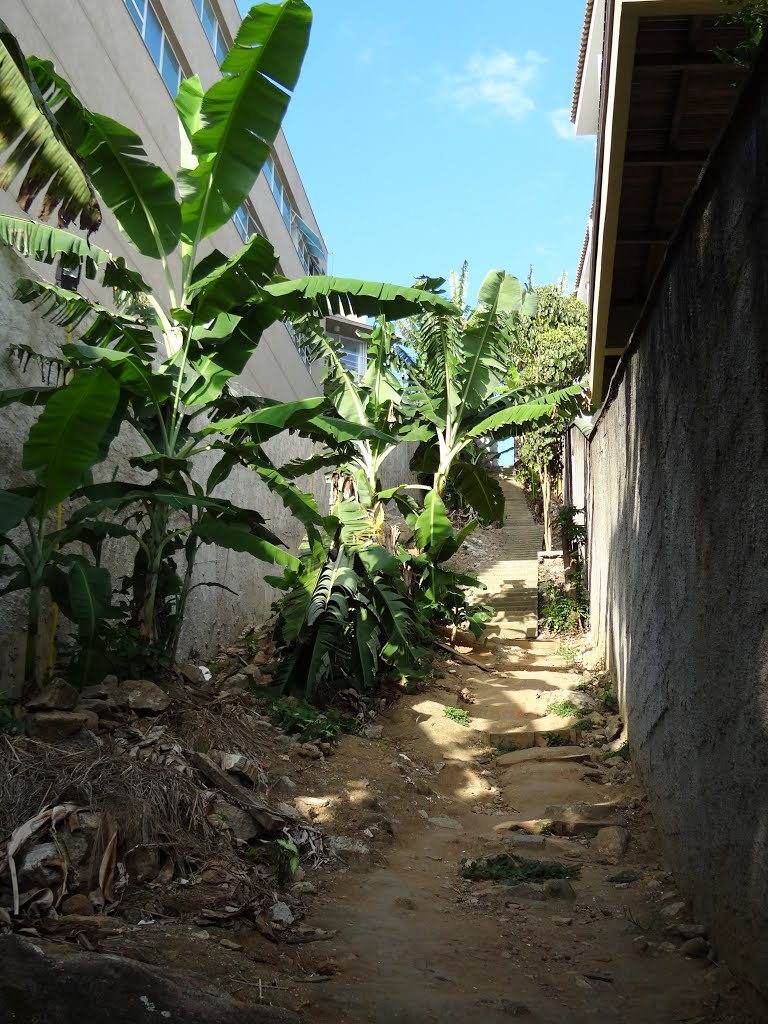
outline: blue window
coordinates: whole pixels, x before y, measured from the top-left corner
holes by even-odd
[[[152,58],[172,96],[176,96],[182,76],[181,67],[165,32],[149,0],[125,0],[126,6]]]

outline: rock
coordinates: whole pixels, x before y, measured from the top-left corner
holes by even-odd
[[[295,917],[290,907],[284,901],[277,901],[271,907],[269,913],[270,919],[275,923],[288,926],[294,922]]]
[[[396,906],[402,909],[413,911],[418,909],[415,901],[408,897],[398,897],[395,901]]]
[[[238,775],[245,778],[254,785],[258,785],[260,781],[260,773],[258,765],[241,754],[219,752],[218,762],[225,771],[233,772]]]
[[[248,664],[242,668],[241,672],[248,678],[251,683],[260,683],[262,680],[262,673],[259,667],[254,664]]]
[[[553,916],[551,919],[553,923],[559,926],[566,927],[573,925],[573,917],[557,916]]]
[[[0,982],[0,1019],[13,1024],[70,1024],[87,1019],[88,1024],[159,1024],[167,1020],[172,1024],[293,1024],[300,1024],[300,1018],[288,1011],[253,1004],[246,1006],[217,991],[207,981],[203,988],[192,975],[173,974],[164,968],[161,975],[142,963],[111,954],[74,953],[60,957],[44,952],[38,944],[16,935],[0,935],[0,962],[3,966]]]
[[[60,910],[63,915],[75,915],[86,916],[94,914],[94,909],[89,898],[83,894],[75,894],[64,899],[61,904]]]
[[[260,835],[262,830],[249,813],[221,798],[217,798],[207,820],[216,827],[230,830],[235,838],[248,842]]]
[[[633,939],[633,947],[636,953],[642,954],[647,952],[649,948],[649,944],[644,936],[638,936]]]
[[[142,679],[136,680],[126,680],[118,688],[116,700],[120,707],[127,707],[133,710],[154,713],[165,711],[171,705],[171,697],[152,681]]]
[[[438,816],[436,817],[429,817],[428,821],[433,825],[440,828],[455,830],[459,831],[463,830],[463,827],[457,819],[445,816]]]
[[[300,744],[296,749],[299,756],[311,759],[319,759],[322,757],[322,753],[318,746],[312,743]]]
[[[79,752],[87,750],[96,750],[101,748],[101,742],[95,733],[87,728],[82,728],[73,734],[57,741],[56,745],[59,749],[66,750],[73,752]]]
[[[114,705],[110,700],[97,698],[95,699],[83,699],[77,706],[76,711],[88,711],[93,713],[99,718],[110,718],[114,712]]]
[[[81,699],[102,699],[113,700],[117,693],[118,687],[118,681],[116,675],[106,675],[101,683],[83,688],[80,692]]]
[[[318,892],[316,885],[308,881],[301,881],[291,885],[291,893],[298,895],[312,895]]]
[[[383,737],[384,726],[380,724],[368,725],[362,731],[362,735],[367,738],[373,740],[377,740]]]
[[[318,745],[321,751],[324,756],[331,756],[334,751],[333,745],[329,742],[319,742]]]
[[[193,685],[198,686],[203,686],[207,681],[206,677],[201,668],[189,662],[179,666],[179,670],[186,680]]]
[[[575,891],[571,883],[566,879],[549,879],[544,882],[543,890],[545,894],[551,898],[570,899],[575,899],[576,895]]]
[[[702,958],[707,956],[709,951],[709,943],[702,937],[693,937],[684,942],[680,949],[681,954],[687,957],[694,958]]]
[[[27,847],[17,865],[19,885],[21,890],[28,890],[38,888],[54,888],[61,884],[66,868],[60,852],[56,845],[50,841],[36,845]]]
[[[594,849],[600,857],[613,864],[618,862],[626,850],[629,839],[629,835],[626,829],[616,826],[609,826],[599,830],[594,841]]]
[[[99,725],[99,715],[95,710],[87,708],[79,704],[74,713],[84,716],[84,728],[94,733],[98,731]]]
[[[243,673],[235,673],[226,680],[224,684],[227,690],[243,690],[249,688],[251,682],[250,678]]]
[[[602,671],[604,664],[604,660],[602,655],[595,651],[583,652],[581,661],[584,669],[589,673]]]
[[[546,837],[542,835],[522,833],[514,833],[508,837],[508,843],[514,847],[541,848],[546,845]]]
[[[345,836],[330,836],[328,842],[328,850],[331,855],[346,861],[367,857],[371,854],[370,847],[358,839]]]
[[[672,953],[676,952],[677,948],[673,943],[669,942],[662,942],[657,947],[660,952],[668,953]]]
[[[673,919],[681,916],[685,910],[685,903],[683,901],[671,903],[661,909],[660,914],[665,920],[673,920]]]
[[[224,948],[230,950],[235,951],[239,951],[243,949],[243,945],[229,939],[225,938],[219,941],[219,945]]]
[[[71,711],[40,711],[29,715],[27,719],[30,736],[48,743],[55,743],[78,732],[84,728],[92,713],[82,713]]]
[[[543,889],[528,883],[517,883],[505,886],[504,892],[504,896],[508,898],[533,900],[543,902],[544,898]]]
[[[68,711],[75,708],[79,700],[79,694],[76,688],[61,678],[54,678],[50,684],[46,687],[35,697],[26,704],[27,709],[35,711],[48,711],[55,710]]]
[[[706,938],[708,929],[703,925],[680,922],[669,926],[678,935],[687,940],[695,938]]]
[[[604,732],[606,741],[610,742],[616,739],[621,734],[623,726],[620,717],[615,715],[608,716]]]
[[[293,805],[299,813],[299,814],[306,818],[313,819],[317,817],[322,810],[329,807],[331,801],[327,798],[315,797],[300,797],[293,800]]]
[[[295,791],[298,787],[296,782],[287,776],[279,776],[271,782],[271,791],[277,792],[288,793]]]

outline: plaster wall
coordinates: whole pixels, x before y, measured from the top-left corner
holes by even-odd
[[[684,215],[590,439],[589,556],[593,632],[617,681],[634,762],[647,786],[653,813],[683,893],[692,905],[693,919],[708,924],[718,954],[763,992],[768,992],[765,965],[768,951],[768,601],[768,194],[768,55],[764,53]]]

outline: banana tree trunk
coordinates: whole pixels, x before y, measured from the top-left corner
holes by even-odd
[[[29,603],[25,650],[24,683],[25,695],[34,689],[38,682],[38,663],[37,654],[40,613],[40,604],[41,586],[33,585],[29,592]]]
[[[541,475],[543,503],[544,529],[544,540],[545,550],[549,551],[552,547],[551,503],[551,480],[548,472],[545,467]]]

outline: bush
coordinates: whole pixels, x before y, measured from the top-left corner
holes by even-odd
[[[577,571],[572,574],[568,587],[552,583],[546,584],[544,590],[544,598],[541,616],[541,623],[548,632],[555,634],[572,634],[583,631],[587,627],[589,615],[589,598],[584,588],[581,572]]]
[[[332,740],[342,733],[356,732],[357,726],[356,719],[333,708],[322,710],[306,701],[289,698],[272,700],[267,704],[267,711],[273,723],[288,733],[298,733],[303,741],[319,740],[324,741]]]

